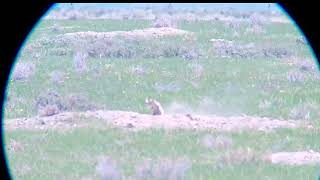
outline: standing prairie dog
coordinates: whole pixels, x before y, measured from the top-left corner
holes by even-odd
[[[157,101],[153,99],[146,98],[145,100],[145,104],[149,106],[149,107],[152,111],[152,115],[163,115],[164,113],[164,111],[160,103]]]

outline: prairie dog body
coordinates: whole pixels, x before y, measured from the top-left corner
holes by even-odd
[[[147,98],[145,101],[145,104],[149,106],[149,107],[152,111],[152,115],[163,115],[164,113],[164,111],[160,103],[157,101],[156,100]]]

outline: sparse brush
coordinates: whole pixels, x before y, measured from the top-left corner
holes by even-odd
[[[141,164],[136,167],[136,178],[142,180],[150,180],[148,179],[162,180],[166,179],[171,180],[180,180],[184,178],[186,173],[189,168],[191,168],[191,162],[187,160],[177,160],[161,159],[157,161],[153,161],[149,160],[145,161]]]
[[[14,67],[12,74],[12,79],[15,80],[26,80],[30,78],[35,72],[35,64],[31,62],[18,62]]]
[[[231,147],[233,144],[233,140],[229,137],[221,135],[220,135],[216,137],[215,140],[215,147],[219,149],[225,149]]]
[[[51,48],[50,53],[50,55],[57,56],[65,56],[69,54],[70,52],[71,54],[71,50],[70,50],[67,48]]]
[[[39,108],[38,112],[39,116],[51,116],[59,113],[60,111],[57,105],[55,104],[49,104],[43,107]]]
[[[72,94],[74,95],[70,95],[65,98],[65,105],[67,110],[72,111],[76,110],[81,111],[93,110],[97,108],[97,106],[89,102],[88,98],[83,95],[78,95]]]
[[[91,103],[86,96],[77,94],[72,94],[67,96],[63,96],[63,97],[55,91],[50,90],[46,93],[42,93],[36,98],[35,102],[35,106],[39,114],[57,114],[58,112],[69,111],[82,111],[93,110],[98,108],[95,104]]]
[[[296,38],[296,43],[298,44],[307,45],[308,43],[308,42],[305,37],[301,36],[301,37]]]
[[[264,100],[260,102],[258,107],[260,108],[258,109],[264,109],[262,110],[270,108],[272,104],[271,102],[267,100]]]
[[[226,152],[226,153],[219,157],[219,162],[220,162],[222,166],[227,165],[227,166],[241,164],[249,163],[254,162],[261,160],[257,153],[253,152],[249,147],[247,148],[241,148],[239,149]]]
[[[272,58],[285,58],[293,56],[293,54],[290,50],[286,48],[276,47],[271,47],[267,48],[264,48],[263,47],[262,52],[265,57]]]
[[[164,92],[173,92],[175,93],[180,91],[181,89],[180,85],[177,83],[173,82],[166,84],[158,83],[156,82],[154,86],[154,87],[157,91],[161,93]]]
[[[13,139],[10,139],[9,143],[10,144],[6,145],[6,148],[10,151],[15,152],[24,150],[24,145],[20,142]]]
[[[232,58],[230,57],[245,58],[251,58],[259,56],[260,52],[256,49],[254,44],[253,43],[245,44],[241,44],[235,43],[231,41],[221,39],[220,41],[219,39],[215,40],[214,39],[210,41],[213,43],[213,51],[214,55],[222,57],[227,57]]]
[[[241,28],[242,24],[241,22],[235,21],[226,21],[224,24],[224,25],[226,28],[235,30]]]
[[[88,32],[70,33],[57,37],[56,43],[71,47],[75,53],[74,60],[75,67],[80,70],[84,69],[86,56],[83,59],[83,53],[79,52],[87,52],[88,57],[111,58],[116,58],[127,59],[139,57],[146,58],[176,57],[181,57],[185,59],[196,59],[203,55],[202,54],[196,42],[196,40],[192,33],[186,31],[167,28],[162,29],[148,28],[150,29],[137,30],[135,31],[107,33]]]
[[[66,107],[62,97],[55,91],[51,90],[46,91],[48,92],[42,93],[37,97],[35,101],[35,105],[36,109],[40,115],[53,114],[66,110]]]
[[[263,26],[265,22],[266,23],[267,22],[266,18],[265,18],[261,15],[257,13],[253,13],[249,18],[250,20],[250,24],[253,26]]]
[[[76,71],[76,72],[81,74],[88,71],[87,62],[88,54],[85,52],[76,52],[73,59],[74,67]]]
[[[187,49],[186,51],[182,52],[182,55],[181,55],[183,59],[188,60],[193,60],[197,59],[202,56],[202,52],[201,54],[200,51],[197,49]]]
[[[289,114],[289,118],[297,120],[309,120],[310,118],[311,109],[310,106],[303,104],[302,105],[298,105],[293,108],[290,112]]]
[[[206,147],[209,148],[218,149],[218,150],[230,148],[232,146],[233,142],[231,138],[226,136],[220,135],[216,137],[213,136],[209,134],[208,134],[204,136],[203,136],[201,140],[202,144]]]
[[[262,27],[264,26],[256,25],[251,26],[253,27],[249,27],[246,29],[246,33],[250,34],[254,33],[252,34],[259,34],[257,35],[264,33],[266,33],[266,30]]]
[[[117,180],[121,179],[122,175],[120,168],[118,164],[115,160],[110,157],[104,157],[100,159],[99,160],[96,167],[96,173],[100,176],[101,180]]]
[[[198,64],[188,64],[188,66],[190,73],[192,79],[199,79],[204,76],[204,69],[202,65]]]
[[[145,68],[144,68],[141,66],[134,66],[130,68],[129,71],[130,73],[141,76],[146,74],[146,72]]]
[[[316,69],[314,61],[311,59],[307,59],[302,61],[299,63],[299,69],[302,71],[311,71]]]
[[[214,144],[215,140],[214,136],[213,136],[209,134],[208,134],[204,136],[203,136],[201,140],[202,145],[206,147],[206,148],[210,148],[214,147]]]
[[[292,71],[291,71],[287,73],[287,77],[288,81],[295,83],[298,82],[304,82],[306,79],[305,75],[300,72]]]
[[[64,73],[60,71],[54,71],[50,73],[49,76],[51,81],[55,83],[63,83],[65,78],[65,73]]]
[[[176,23],[173,20],[171,16],[159,16],[161,17],[156,17],[156,18],[153,23],[152,26],[152,27],[156,28],[167,27],[176,27]]]

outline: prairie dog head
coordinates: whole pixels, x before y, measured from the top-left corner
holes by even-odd
[[[152,110],[152,114],[155,115],[160,115],[164,114],[163,108],[162,107],[160,103],[155,100],[150,98],[146,98],[145,100],[145,104]]]
[[[145,100],[145,104],[152,104],[150,103],[154,102],[154,100],[150,98],[146,98]]]

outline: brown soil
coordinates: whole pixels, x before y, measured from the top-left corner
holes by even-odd
[[[167,114],[159,116],[155,116],[146,114],[140,114],[135,112],[115,111],[107,111],[100,110],[96,111],[76,112],[66,112],[44,117],[36,116],[38,117],[11,119],[6,119],[4,127],[9,130],[18,128],[29,129],[41,129],[64,128],[68,128],[86,126],[91,123],[86,119],[97,119],[102,120],[101,122],[119,127],[135,129],[155,128],[178,129],[213,129],[223,131],[256,130],[261,131],[271,131],[277,128],[297,128],[301,127],[308,128],[312,128],[312,126],[307,124],[305,121],[281,120],[257,117],[244,116],[225,117],[210,115],[182,114]]]

